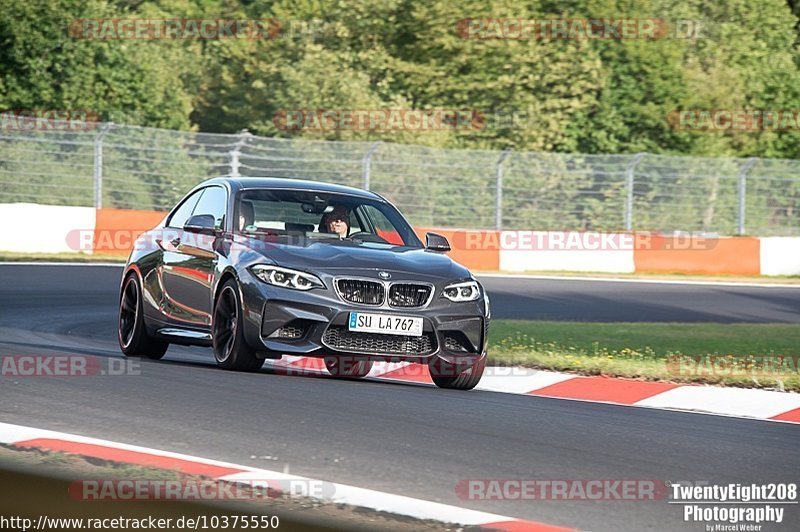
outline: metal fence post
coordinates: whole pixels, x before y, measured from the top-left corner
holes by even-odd
[[[251,135],[247,129],[243,129],[238,134],[239,138],[234,145],[234,149],[229,153],[230,159],[228,177],[240,177],[239,169],[241,165],[240,160],[241,150]]]
[[[758,157],[750,157],[743,165],[738,175],[738,206],[737,229],[737,235],[745,235],[746,207],[746,175],[759,159]]]
[[[512,149],[507,147],[501,154],[496,163],[496,170],[495,174],[496,184],[496,201],[495,210],[496,208],[495,226],[498,231],[502,229],[503,212],[502,208],[503,204],[503,196],[502,192],[503,186],[503,177],[504,169],[503,165],[508,156],[512,153]]]
[[[102,208],[102,191],[103,169],[103,147],[102,145],[103,139],[113,125],[113,121],[103,124],[94,141],[93,160],[94,195],[94,207],[98,209]]]
[[[629,163],[626,169],[626,197],[624,217],[624,229],[631,232],[633,223],[633,210],[634,188],[634,171],[636,167],[646,154],[646,152],[640,152],[642,153],[637,153]]]
[[[383,142],[382,141],[378,141],[371,145],[371,146],[365,155],[362,161],[362,188],[366,190],[370,190],[371,172],[371,160],[372,156]]]

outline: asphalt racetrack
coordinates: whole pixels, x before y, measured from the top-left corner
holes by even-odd
[[[566,279],[533,277],[529,278],[490,276],[478,276],[490,295],[493,317],[507,319],[550,320],[603,322],[706,322],[729,323],[800,323],[800,285],[786,286],[759,286],[708,284],[693,282],[630,280],[586,280],[578,278]]]
[[[463,479],[640,479],[705,482],[714,484],[796,482],[800,475],[797,453],[800,427],[789,424],[476,391],[458,392],[423,385],[279,375],[264,370],[257,374],[241,374],[217,369],[209,349],[172,346],[162,361],[135,361],[139,371],[119,376],[17,378],[0,376],[0,421],[107,439],[277,470],[287,467],[291,473],[586,530],[705,530],[703,523],[684,523],[682,507],[665,501],[598,501],[465,500],[456,495],[456,484]],[[496,316],[539,319],[681,321],[800,321],[800,289],[525,280],[485,279]],[[115,338],[120,267],[0,265],[0,355],[71,354],[121,358]],[[793,530],[800,515],[797,506],[786,506],[783,524],[764,530]]]

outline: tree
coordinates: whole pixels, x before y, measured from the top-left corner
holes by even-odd
[[[125,14],[114,11],[107,3],[96,0],[34,0],[23,2],[0,0],[0,11],[4,12],[0,24],[0,80],[0,109],[25,109],[87,110],[98,114],[102,119],[144,125],[173,128],[190,128],[189,115],[192,103],[191,88],[186,86],[184,74],[191,63],[181,43],[146,41],[75,39],[69,35],[69,25],[77,18],[118,17]]]

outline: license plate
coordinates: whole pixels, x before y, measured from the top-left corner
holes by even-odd
[[[351,312],[349,316],[348,329],[351,331],[373,333],[395,334],[409,336],[422,336],[423,318],[419,317],[397,316],[355,312]]]

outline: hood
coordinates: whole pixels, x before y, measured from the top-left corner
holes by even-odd
[[[382,270],[399,274],[406,273],[418,278],[427,277],[433,279],[461,279],[470,277],[469,271],[444,254],[423,249],[402,247],[380,248],[368,247],[364,245],[348,245],[314,242],[305,246],[287,245],[273,243],[266,246],[249,239],[249,247],[275,265],[312,272],[328,272],[334,275],[344,271],[354,275],[361,271],[373,271]]]

